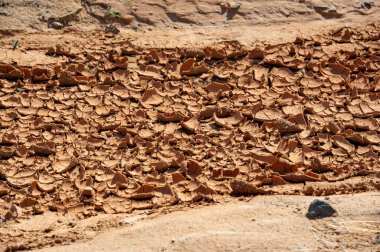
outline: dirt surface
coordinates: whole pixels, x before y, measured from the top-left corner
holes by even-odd
[[[56,246],[35,251],[185,251],[197,251],[207,249],[215,251],[314,251],[377,251],[379,247],[379,213],[380,196],[377,192],[363,194],[331,196],[327,199],[338,212],[337,216],[319,220],[308,220],[305,216],[308,204],[315,197],[295,196],[259,196],[252,198],[245,198],[235,199],[211,206],[195,206],[191,209],[162,214],[149,214],[142,212],[136,212],[130,215],[106,216],[100,216],[75,222],[69,217],[60,217],[54,216],[46,221],[42,222],[40,216],[25,222],[14,225],[19,235],[28,232],[34,233],[41,228],[45,228],[48,236],[54,237]],[[86,241],[63,246],[59,244],[69,243],[64,239],[69,239],[78,235],[86,237]],[[108,228],[116,224],[117,228]]]
[[[265,194],[326,196],[379,190],[380,184],[380,42],[379,6],[376,1],[243,1],[239,3],[212,1],[27,1],[5,1],[0,1],[0,241],[4,250],[32,249],[96,238],[92,250],[106,243],[96,236],[108,238],[102,231],[126,225],[120,218],[146,218],[155,216],[150,233],[169,220],[181,220],[187,216],[202,214],[215,224],[213,217],[226,207],[219,217],[223,221],[216,231],[200,225],[198,231],[206,229],[205,234],[175,239],[168,233],[165,250],[199,250],[202,244],[215,250],[251,250],[258,234],[235,230],[245,225],[234,225],[233,231],[225,231],[229,211],[241,211],[235,196],[252,196]],[[372,206],[379,203],[375,195],[363,196],[369,206],[357,215],[367,220],[353,227],[361,237],[354,241],[347,236],[342,240],[334,240],[330,233],[319,237],[325,244],[313,236],[309,224],[304,227],[311,243],[296,241],[284,249],[307,249],[374,248],[372,227]],[[273,211],[286,214],[287,209],[271,201],[287,202],[305,209],[310,199],[302,196],[272,197],[257,198],[260,207],[274,207]],[[136,241],[133,248],[144,250],[140,228],[146,227],[144,221],[136,223],[137,229],[123,228]],[[353,219],[336,219],[337,228],[351,228]],[[276,230],[286,231],[286,218],[275,217]],[[300,226],[307,222],[303,212],[294,215],[294,223]],[[269,215],[259,215],[257,224],[268,225]],[[219,203],[215,206],[187,212],[190,208]],[[304,231],[293,228],[288,237],[300,235]],[[121,240],[119,232],[111,231],[108,236]],[[71,249],[87,250],[88,246],[79,244]],[[271,244],[267,250],[280,249],[280,244]],[[257,248],[262,248],[267,241],[261,237]],[[186,227],[178,226],[178,233],[186,233]],[[125,245],[120,241],[114,245],[119,250]],[[159,245],[155,243],[148,249],[157,250]]]

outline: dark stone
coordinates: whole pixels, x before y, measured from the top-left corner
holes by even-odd
[[[363,8],[370,9],[374,6],[374,2],[372,1],[366,1],[362,3],[361,6]]]
[[[306,217],[310,219],[315,219],[320,218],[329,217],[336,213],[336,211],[327,201],[319,199],[316,199],[310,204]]]

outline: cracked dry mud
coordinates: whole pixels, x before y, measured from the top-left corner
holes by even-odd
[[[298,37],[293,43],[275,44],[257,43],[251,46],[244,46],[235,41],[227,41],[205,47],[183,48],[146,48],[137,46],[122,37],[104,36],[97,40],[75,45],[65,43],[46,48],[46,58],[52,58],[51,63],[43,65],[29,65],[0,63],[0,201],[0,215],[3,221],[20,221],[33,215],[46,214],[70,215],[74,219],[83,219],[103,213],[119,214],[148,209],[153,213],[185,205],[222,201],[227,197],[239,195],[276,194],[327,195],[378,190],[380,186],[380,73],[379,23],[373,23],[360,29],[342,28],[328,34]],[[54,243],[54,237],[38,242],[29,236],[20,247],[7,247],[12,250],[37,247]],[[19,238],[3,230],[0,242],[19,242]],[[84,238],[79,235],[72,239]]]

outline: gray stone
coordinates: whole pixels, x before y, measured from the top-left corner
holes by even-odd
[[[62,23],[58,22],[52,22],[51,24],[51,28],[58,29],[60,29],[64,27],[64,25]]]
[[[374,5],[374,2],[372,1],[365,1],[361,3],[361,8],[371,9]]]
[[[315,219],[320,218],[329,217],[335,214],[337,212],[336,211],[327,201],[320,199],[316,199],[310,204],[306,217],[310,219]]]

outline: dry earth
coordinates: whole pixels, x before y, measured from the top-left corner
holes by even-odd
[[[379,190],[380,180],[380,42],[379,4],[375,1],[245,1],[237,3],[217,1],[46,1],[1,0],[0,6],[0,249],[11,251],[74,243],[53,250],[126,250],[198,250],[301,250],[378,250],[379,234],[379,195],[374,193],[343,195]],[[338,216],[318,221],[308,221],[304,213],[312,197],[301,195],[328,196],[339,212]]]
[[[111,229],[97,235],[85,242],[37,250],[42,252],[57,251],[180,251],[202,251],[206,249],[212,251],[330,251],[334,250],[343,251],[375,251],[379,249],[379,211],[380,193],[367,193],[364,194],[332,196],[328,199],[339,212],[338,216],[320,220],[311,221],[305,218],[308,203],[314,198],[302,196],[259,196],[255,198],[229,202],[212,206],[203,207],[161,215],[134,215],[120,218],[123,225],[116,229]]]

